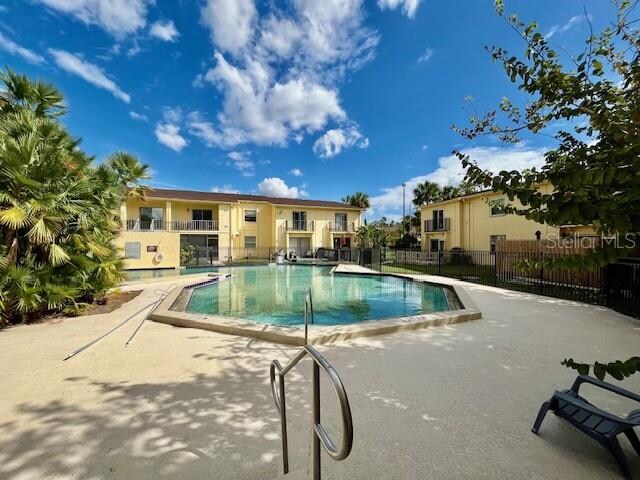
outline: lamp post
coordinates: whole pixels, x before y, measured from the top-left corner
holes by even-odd
[[[403,182],[402,184],[403,190],[403,209],[402,222],[405,230],[406,232],[405,219],[406,219],[405,212],[405,195],[406,183]]]

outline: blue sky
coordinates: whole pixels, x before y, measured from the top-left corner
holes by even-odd
[[[370,194],[373,208],[368,217],[396,216],[402,211],[402,182],[409,188],[426,178],[444,185],[459,182],[463,170],[450,151],[463,148],[487,168],[522,168],[539,164],[550,139],[534,137],[515,147],[486,140],[470,143],[451,130],[451,124],[466,125],[465,97],[472,96],[480,110],[494,107],[504,95],[516,100],[521,98],[498,65],[493,63],[483,47],[497,44],[519,55],[524,44],[494,10],[492,1],[380,0],[298,0],[262,2],[251,0],[0,0],[0,62],[15,70],[52,81],[64,92],[71,113],[64,119],[73,134],[82,137],[84,150],[100,159],[117,150],[129,151],[151,166],[156,187],[227,191],[334,200],[358,190]],[[613,20],[612,4],[602,0],[506,0],[506,11],[518,14],[524,21],[536,20],[553,45],[574,53],[581,51],[588,31],[585,9],[597,31]]]

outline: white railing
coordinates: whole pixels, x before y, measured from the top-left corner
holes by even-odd
[[[329,230],[335,232],[345,232],[352,233],[356,230],[355,226],[355,222],[351,221],[347,221],[343,222],[329,222]]]
[[[218,222],[214,220],[178,220],[169,222],[162,220],[151,220],[127,219],[125,226],[127,231],[218,231]]]

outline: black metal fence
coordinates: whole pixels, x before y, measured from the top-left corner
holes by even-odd
[[[380,253],[380,260],[372,264],[373,268],[386,273],[416,273],[446,276],[470,282],[560,298],[607,306],[631,316],[640,317],[640,264],[629,261],[614,263],[602,268],[544,269],[545,261],[557,258],[561,254],[519,252],[450,250],[435,252],[424,251],[383,249]]]

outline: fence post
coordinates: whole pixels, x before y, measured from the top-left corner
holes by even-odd
[[[437,253],[438,257],[438,275],[441,275],[441,267],[442,259],[444,254],[444,250],[442,250],[438,249]]]
[[[539,256],[540,262],[539,285],[538,292],[540,294],[544,293],[543,292],[544,268],[544,252],[541,251]]]

